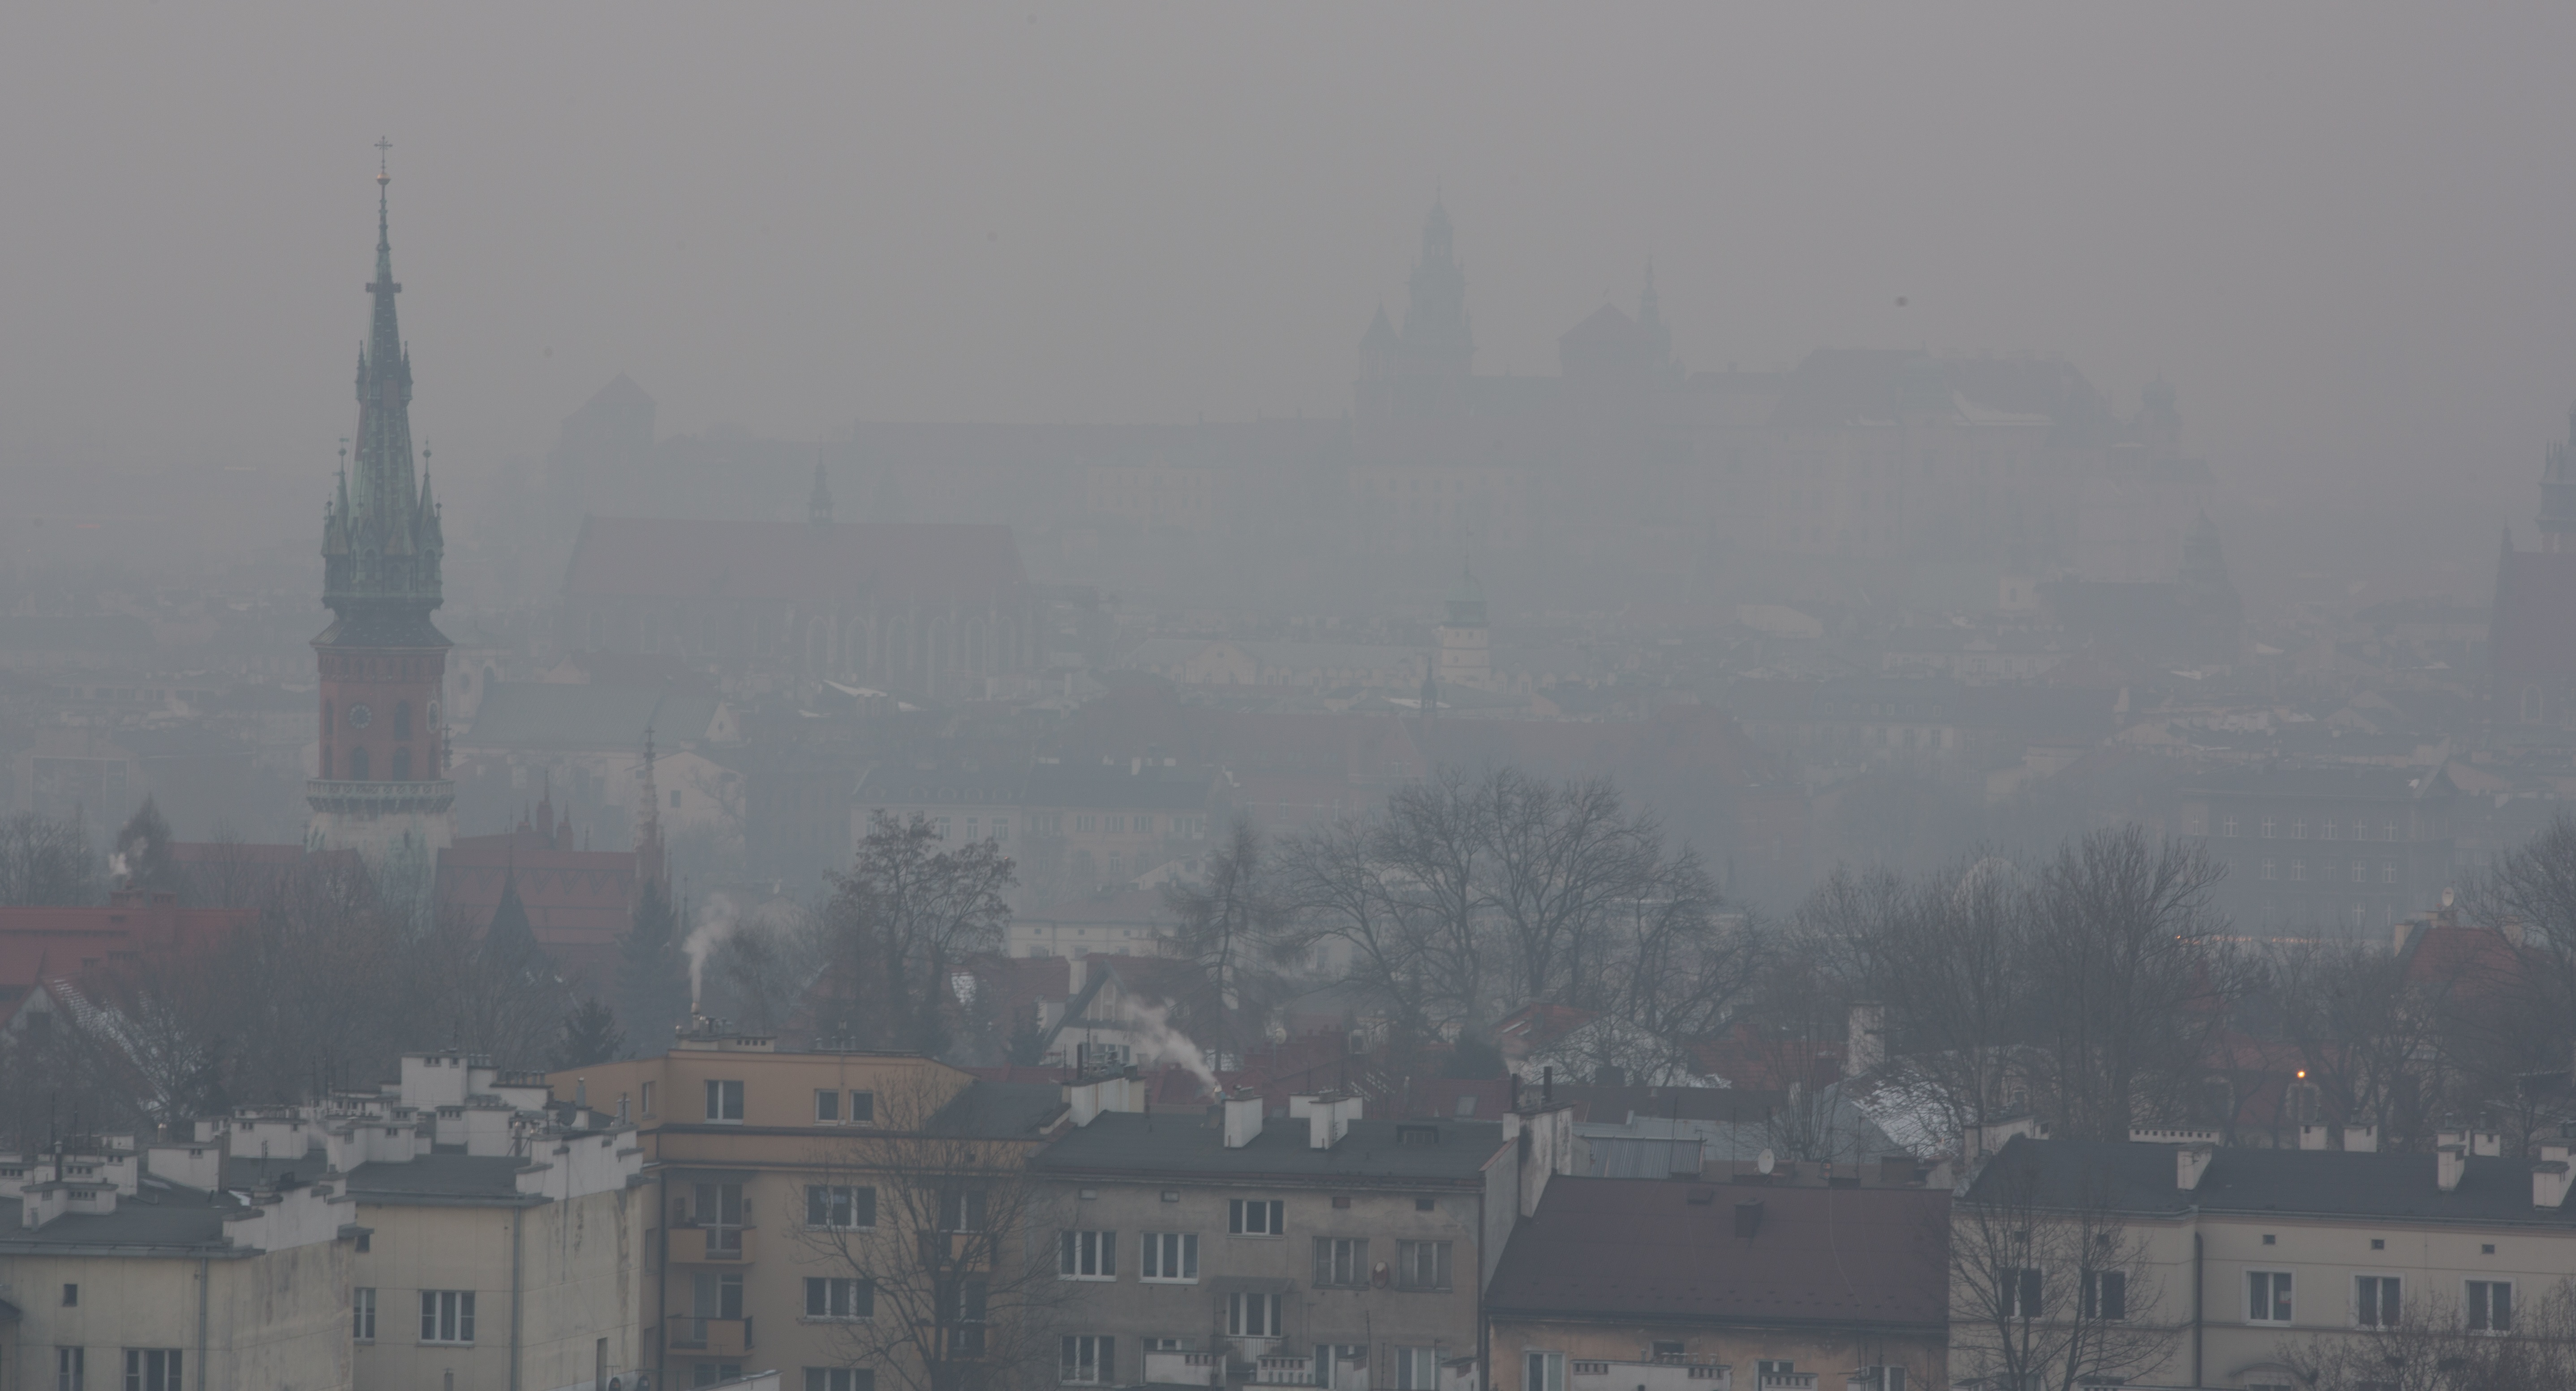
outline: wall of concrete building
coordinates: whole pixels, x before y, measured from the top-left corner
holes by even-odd
[[[1859,1329],[1740,1326],[1675,1321],[1670,1323],[1613,1323],[1572,1320],[1496,1318],[1487,1334],[1493,1363],[1493,1391],[1530,1391],[1526,1358],[1533,1353],[1560,1353],[1568,1363],[1565,1391],[1627,1391],[1637,1385],[1660,1391],[1667,1380],[1698,1389],[1722,1384],[1713,1378],[1692,1379],[1690,1367],[1728,1368],[1730,1384],[1739,1391],[1756,1391],[1762,1361],[1786,1362],[1794,1373],[1816,1375],[1815,1387],[1840,1391],[1847,1374],[1863,1366],[1904,1366],[1908,1387],[1948,1387],[1946,1337],[1940,1333],[1898,1335]],[[1657,1366],[1653,1346],[1660,1341],[1682,1343],[1684,1366]],[[1574,1365],[1586,1361],[1612,1364],[1595,1373]]]
[[[4,1366],[9,1390],[55,1387],[56,1348],[84,1348],[86,1386],[122,1387],[124,1349],[174,1349],[180,1352],[187,1386],[288,1388],[292,1391],[332,1391],[353,1386],[347,1296],[351,1283],[352,1243],[335,1241],[230,1258],[49,1254],[0,1256],[0,1286],[21,1312],[17,1326],[0,1331],[6,1343]],[[63,1305],[63,1286],[78,1285],[79,1303]]]

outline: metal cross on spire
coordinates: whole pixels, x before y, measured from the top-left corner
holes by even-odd
[[[391,145],[389,138],[381,137],[375,145],[380,154],[380,164],[379,181],[380,185],[390,182],[387,165],[387,158]]]

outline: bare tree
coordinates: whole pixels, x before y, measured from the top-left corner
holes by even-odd
[[[1398,1044],[1407,1045],[1427,1040],[1446,1016],[1415,916],[1407,914],[1375,853],[1373,830],[1359,818],[1347,816],[1284,840],[1281,850],[1281,877],[1300,944],[1338,943],[1348,955],[1347,978],[1386,1010]]]
[[[2508,1313],[2503,1329],[2496,1327],[2493,1310],[2479,1310],[2476,1328],[2458,1305],[2441,1296],[2410,1296],[2394,1319],[2373,1330],[2317,1337],[2284,1345],[2280,1356],[2305,1385],[2375,1391],[2560,1391],[2576,1384],[2576,1284],[2563,1280],[2544,1296]]]
[[[2073,1391],[2079,1387],[2120,1385],[2152,1375],[2169,1359],[2175,1326],[2155,1319],[2160,1293],[2142,1238],[2127,1227],[2107,1199],[2108,1178],[2077,1176],[2071,1186],[2055,1192],[2026,1149],[2014,1145],[1998,1154],[1952,1207],[1950,1231],[1951,1369],[1955,1385],[2002,1391]]]
[[[2415,980],[2404,957],[2360,943],[2339,941],[2281,944],[2271,951],[2266,995],[2278,1034],[2298,1051],[2300,1082],[2313,1089],[2317,1111],[2285,1116],[2286,1124],[2360,1123],[2377,1126],[2384,1146],[2401,1149],[2428,1134],[2450,1032],[2453,979]]]
[[[1610,935],[1621,906],[1654,896],[1662,869],[1659,835],[1651,819],[1629,816],[1615,787],[1606,778],[1558,784],[1507,767],[1492,772],[1474,789],[1490,841],[1490,884],[1484,891],[1508,964],[1506,987],[1514,1000],[1552,1000],[1583,1007],[1602,1005]]]
[[[1043,1380],[1056,1353],[1056,1311],[1061,1299],[1054,1258],[1056,1210],[1048,1189],[1028,1168],[1035,1138],[978,1133],[942,1113],[944,1098],[926,1081],[877,1098],[878,1129],[834,1142],[822,1155],[802,1210],[787,1215],[788,1233],[824,1271],[825,1316],[847,1362],[874,1367],[906,1391],[1003,1391]]]
[[[1274,882],[1276,875],[1250,817],[1239,813],[1231,822],[1224,843],[1207,856],[1205,873],[1197,880],[1167,882],[1162,891],[1164,906],[1174,919],[1173,950],[1200,965],[1207,977],[1209,1009],[1194,1008],[1193,1000],[1183,999],[1181,1026],[1194,1038],[1239,1057],[1265,1021],[1280,983],[1279,967],[1298,947],[1288,931],[1289,909]]]
[[[2211,1041],[2251,980],[2244,966],[2220,939],[2223,922],[2209,909],[2208,894],[2224,870],[2195,844],[2155,840],[2138,826],[2089,832],[2061,847],[2030,886],[2035,923],[2027,938],[2034,1000],[2044,1008],[2053,1077],[2048,1091],[2064,1138],[2123,1141],[2140,1119],[2186,1109]]]
[[[0,818],[0,904],[19,906],[67,906],[93,902],[98,892],[100,864],[81,822],[26,812]]]
[[[825,912],[825,938],[839,992],[829,1030],[868,1043],[937,1054],[945,1048],[953,1001],[952,977],[975,955],[1003,950],[1010,914],[1005,894],[1015,881],[1013,863],[993,841],[979,840],[948,850],[926,818],[916,815],[907,822],[880,813],[873,818],[850,874],[833,876],[834,894]]]

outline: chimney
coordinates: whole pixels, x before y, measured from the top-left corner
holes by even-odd
[[[2456,1192],[2465,1170],[2466,1148],[2464,1144],[2444,1143],[2436,1148],[2438,1190],[2446,1194]]]
[[[2491,1130],[2473,1130],[2470,1134],[2470,1153],[2477,1157],[2501,1157],[2501,1139],[2499,1133]]]
[[[1257,1094],[1240,1096],[1223,1101],[1223,1144],[1228,1149],[1240,1149],[1262,1133],[1264,1122],[1264,1099]]]
[[[1848,1014],[1846,1052],[1842,1075],[1853,1076],[1873,1070],[1885,1062],[1885,1006],[1874,1002],[1861,1002],[1852,1005]]]
[[[576,1112],[587,1111],[586,1088],[586,1077],[577,1077],[574,1104]]]
[[[2205,1175],[2215,1151],[2215,1146],[2207,1143],[2195,1143],[2180,1146],[2176,1149],[2177,1185],[2179,1191],[2194,1191]]]
[[[2378,1139],[2375,1126],[2365,1125],[2346,1125],[2343,1129],[2343,1148],[2348,1152],[2359,1152],[2376,1153],[2378,1148]]]
[[[2569,1147],[2561,1144],[2545,1144],[2539,1147],[2540,1161],[2534,1164],[2532,1172],[2533,1205],[2538,1208],[2555,1209],[2563,1207],[2570,1188],[2571,1173],[2576,1171],[2569,1163]]]
[[[2304,1124],[2299,1127],[2298,1148],[2302,1150],[2323,1150],[2328,1148],[2328,1128],[2321,1124]]]

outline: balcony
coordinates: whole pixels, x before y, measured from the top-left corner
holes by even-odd
[[[756,1250],[756,1233],[753,1229],[730,1227],[674,1227],[669,1230],[669,1262],[676,1265],[719,1264],[738,1264],[752,1261]]]
[[[1310,1356],[1269,1354],[1260,1356],[1255,1361],[1251,1382],[1256,1385],[1283,1386],[1315,1386],[1314,1359]]]
[[[1816,1391],[1819,1377],[1818,1373],[1785,1373],[1758,1376],[1758,1391]]]
[[[1727,1365],[1660,1361],[1619,1361],[1574,1359],[1568,1363],[1569,1391],[1627,1391],[1637,1387],[1647,1391],[1732,1391],[1731,1369]],[[1802,1384],[1794,1380],[1781,1383],[1782,1388],[1801,1386],[1807,1391],[1813,1391],[1815,1381],[1810,1375]],[[1762,1386],[1772,1388],[1772,1380],[1764,1380]]]
[[[1144,1356],[1144,1380],[1152,1384],[1221,1387],[1225,1384],[1225,1358],[1221,1353],[1201,1352],[1149,1351]]]
[[[748,1318],[715,1318],[672,1314],[666,1319],[665,1338],[668,1349],[715,1357],[736,1356],[748,1353],[752,1347],[752,1320]]]

